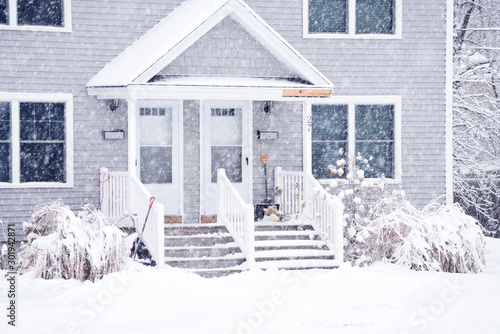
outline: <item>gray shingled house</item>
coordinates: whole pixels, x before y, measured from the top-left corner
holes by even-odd
[[[127,213],[137,213],[137,225],[141,229],[152,195],[155,199],[145,233],[145,241],[159,263],[180,263],[186,241],[217,235],[219,239],[192,245],[211,264],[198,266],[232,267],[246,262],[266,266],[274,259],[281,258],[284,267],[308,267],[304,262],[314,260],[316,267],[337,265],[342,259],[342,208],[336,200],[322,203],[316,188],[331,181],[325,167],[337,159],[340,147],[352,157],[358,152],[376,157],[367,177],[376,179],[384,175],[388,183],[403,186],[410,201],[420,207],[439,195],[451,200],[451,158],[449,74],[451,9],[445,0],[246,0],[106,0],[0,0],[0,219],[6,224],[23,224],[35,205],[61,199],[75,210],[91,202],[114,222]],[[266,201],[263,155],[267,155],[268,195],[271,201],[279,203],[285,215],[299,212],[302,199],[314,198],[310,231],[297,231],[293,224],[254,226],[253,206]],[[225,243],[226,253],[214,249],[218,243]],[[274,198],[275,185],[283,189],[283,194]]]

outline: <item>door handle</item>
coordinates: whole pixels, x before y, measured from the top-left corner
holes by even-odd
[[[247,167],[249,165],[249,161],[248,157],[246,157],[246,161]]]

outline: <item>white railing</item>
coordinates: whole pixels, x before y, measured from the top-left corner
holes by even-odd
[[[276,197],[277,201],[280,205],[280,209],[284,214],[295,215],[302,213],[311,220],[311,224],[315,230],[321,233],[322,238],[330,249],[334,252],[335,258],[339,263],[343,263],[343,203],[339,198],[328,193],[319,182],[313,177],[311,173],[301,172],[293,172],[283,171],[281,167],[275,168],[275,180],[276,186],[282,190],[282,195]]]
[[[252,204],[246,204],[237,190],[227,177],[224,169],[218,169],[219,203],[218,207],[217,220],[225,225],[228,230],[232,235],[238,245],[241,249],[249,265],[255,263],[254,228],[254,209]]]
[[[146,188],[134,174],[127,172],[111,172],[106,168],[101,168],[100,172],[100,211],[111,221],[115,221],[121,218],[128,213],[135,216],[135,227],[138,234],[140,234],[145,223],[152,196]],[[164,263],[164,205],[157,203],[153,203],[142,237],[144,243],[150,252],[158,267],[162,267]]]

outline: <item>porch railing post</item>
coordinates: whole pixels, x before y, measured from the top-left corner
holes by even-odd
[[[157,223],[155,231],[156,236],[158,245],[157,250],[157,260],[158,258],[157,266],[160,270],[164,265],[164,258],[165,246],[164,239],[165,235],[164,228],[164,208],[163,204],[156,203],[152,206],[155,210],[154,215],[155,213],[155,219],[152,221]]]
[[[247,252],[247,260],[250,265],[253,265],[255,262],[255,246],[254,213],[254,209],[252,204],[247,204],[245,211],[245,240]]]
[[[283,205],[284,205],[283,200],[283,180],[282,167],[276,167],[275,170],[275,191],[277,187],[278,188],[282,190],[282,192],[281,196],[274,196],[275,198],[275,202],[280,205],[280,210],[283,211],[284,210]]]
[[[99,181],[100,189],[100,200],[99,207],[101,212],[107,217],[109,217],[110,213],[109,203],[110,195],[109,186],[110,188],[109,182],[110,176],[108,168],[102,167],[100,169]]]
[[[225,186],[223,180],[226,174],[225,173],[225,169],[221,168],[217,170],[217,180],[219,191],[219,198],[218,205],[217,220],[224,223],[225,225],[225,214],[224,209],[225,205],[224,201],[225,197]]]

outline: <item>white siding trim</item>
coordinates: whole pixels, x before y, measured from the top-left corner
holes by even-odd
[[[73,119],[73,95],[66,93],[40,93],[0,92],[0,100],[11,102],[12,140],[12,182],[8,183],[0,183],[0,188],[68,188],[74,186],[74,164]],[[19,104],[20,102],[64,102],[66,106],[65,111],[65,129],[66,163],[65,167],[66,183],[50,182],[32,182],[20,183],[20,135]]]
[[[447,1],[446,26],[446,204],[450,206],[453,202],[453,89],[452,85],[453,81],[453,30],[454,6],[452,1]]]
[[[0,30],[11,30],[34,31],[61,32],[72,32],[72,17],[71,0],[63,0],[63,20],[64,24],[63,27],[47,26],[37,26],[17,25],[17,0],[9,0],[9,9],[8,7],[9,15],[8,20],[10,24],[2,25],[0,23]]]
[[[348,0],[348,32],[344,34],[340,33],[309,33],[309,21],[308,17],[309,7],[309,0],[303,0],[303,38],[342,39],[402,39],[402,18],[403,14],[402,5],[402,0],[395,0],[395,30],[394,34],[355,34],[355,0]]]
[[[337,96],[327,99],[314,99],[308,100],[305,104],[306,110],[303,112],[307,121],[307,115],[311,115],[311,106],[314,104],[337,104],[348,105],[348,149],[352,160],[355,154],[352,149],[352,146],[355,142],[355,104],[390,104],[394,105],[394,178],[386,179],[386,183],[402,183],[402,143],[401,132],[402,123],[401,116],[402,112],[401,108],[402,104],[401,96]],[[304,170],[310,172],[312,167],[312,131],[304,130]],[[325,183],[329,183],[331,179],[319,180]],[[304,124],[307,128],[307,123]]]

